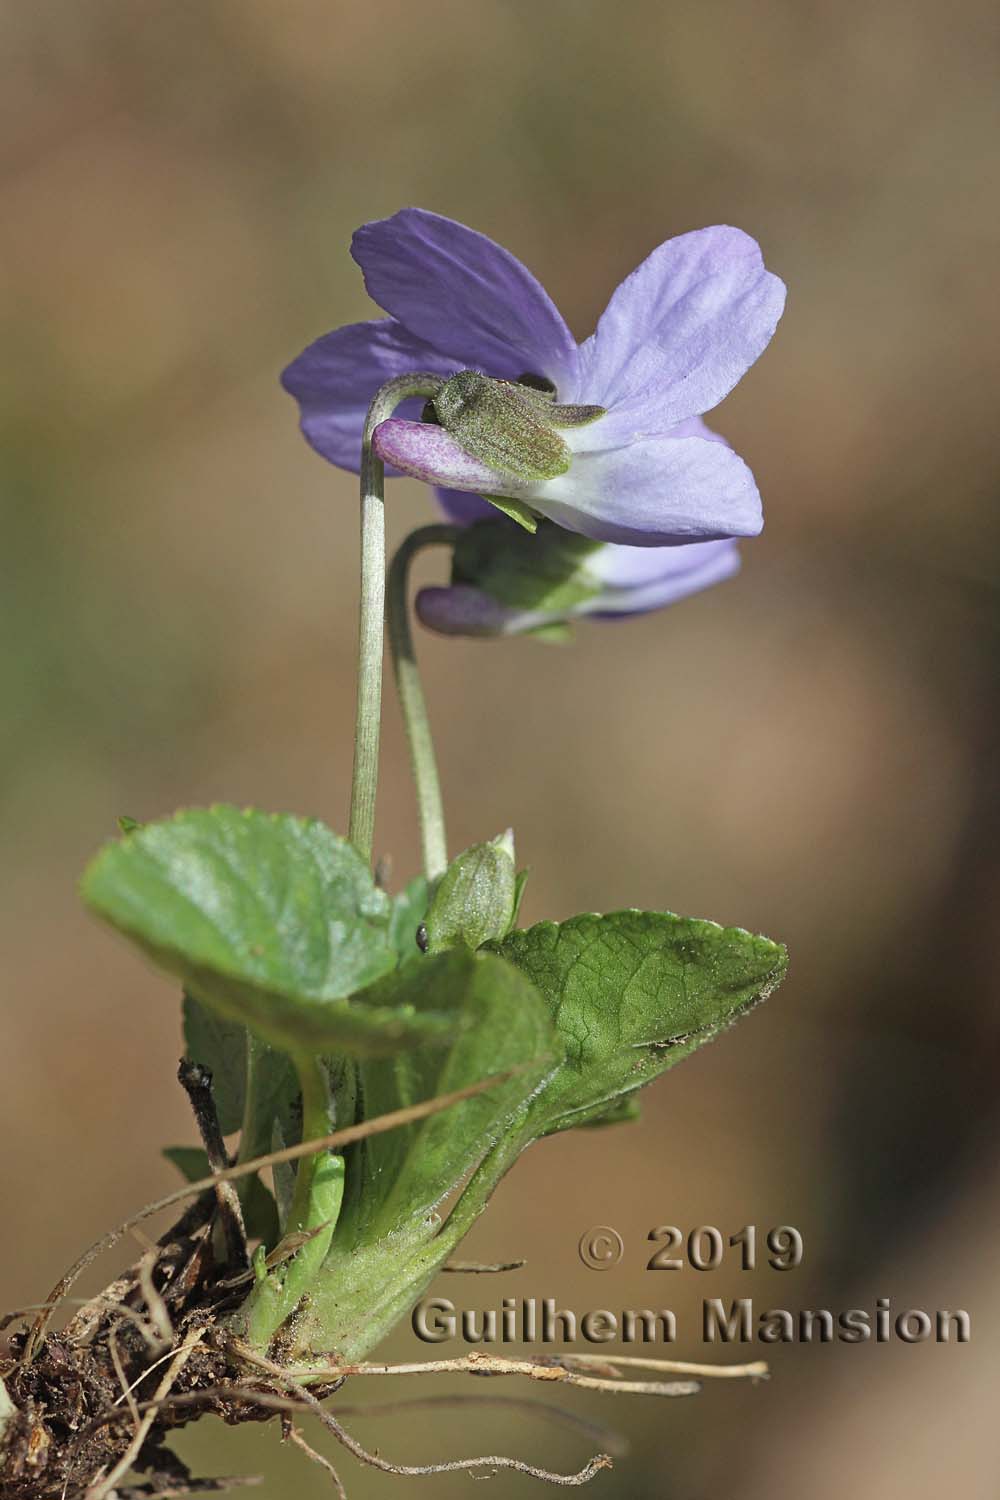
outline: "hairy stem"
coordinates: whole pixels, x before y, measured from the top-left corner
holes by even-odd
[[[386,383],[375,395],[368,412],[363,433],[360,472],[361,514],[361,574],[359,619],[358,676],[354,759],[349,830],[349,839],[368,864],[372,859],[380,729],[386,557],[384,505],[384,466],[372,447],[372,436],[377,426],[391,416],[398,404],[408,397],[434,395],[441,378],[424,372],[400,376]]]
[[[428,714],[413,643],[408,604],[409,569],[414,556],[425,548],[437,545],[453,545],[459,534],[459,528],[446,525],[431,525],[417,530],[402,543],[394,556],[389,573],[387,609],[389,635],[396,686],[409,745],[411,764],[416,790],[424,869],[428,882],[435,882],[444,872],[448,864],[445,824],[440,784]]]

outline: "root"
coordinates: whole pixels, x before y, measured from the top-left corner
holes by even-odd
[[[223,1314],[239,1304],[248,1275],[233,1220],[227,1254],[216,1262],[211,1228],[230,1200],[219,1187],[266,1166],[302,1158],[427,1117],[508,1077],[509,1073],[245,1163],[218,1166],[220,1145],[213,1143],[217,1171],[149,1205],[84,1252],[44,1304],[7,1315],[0,1326],[37,1311],[28,1335],[14,1335],[11,1359],[0,1360],[0,1489],[5,1500],[168,1500],[256,1481],[194,1479],[164,1444],[171,1431],[208,1414],[231,1424],[280,1418],[284,1437],[327,1472],[340,1500],[346,1491],[332,1462],[314,1449],[295,1423],[301,1416],[314,1416],[355,1459],[385,1474],[412,1476],[509,1470],[562,1487],[582,1487],[625,1450],[620,1437],[561,1408],[506,1395],[429,1395],[368,1407],[340,1406],[335,1415],[320,1404],[353,1377],[466,1373],[477,1378],[510,1376],[606,1393],[673,1398],[694,1395],[705,1378],[766,1378],[763,1362],[719,1367],[624,1355],[543,1354],[511,1358],[482,1353],[418,1363],[345,1362],[317,1355],[315,1365],[283,1367],[224,1331]],[[340,1418],[388,1416],[403,1409],[465,1407],[476,1403],[534,1415],[584,1435],[599,1450],[575,1472],[561,1473],[502,1454],[424,1464],[396,1464],[369,1450],[345,1428]],[[53,1313],[62,1303],[82,1303],[68,1294],[77,1275],[102,1251],[152,1214],[193,1197],[181,1218],[131,1268],[80,1308],[60,1334],[47,1331]],[[268,1268],[295,1254],[317,1230],[289,1236],[269,1253]],[[470,1274],[515,1269],[520,1261],[494,1265],[455,1261],[447,1269]]]
[[[514,1261],[489,1264],[467,1261],[449,1261],[440,1268],[442,1272],[469,1274],[480,1274],[509,1272],[523,1268],[527,1262],[523,1258]]]
[[[31,1363],[50,1323],[52,1311],[65,1300],[66,1295],[81,1273],[104,1251],[111,1248],[128,1232],[147,1218],[167,1208],[208,1191],[216,1194],[221,1184],[252,1174],[261,1169],[310,1156],[329,1149],[337,1149],[433,1115],[504,1082],[520,1069],[509,1069],[461,1089],[399,1109],[332,1133],[325,1137],[300,1143],[220,1170],[205,1178],[186,1184],[145,1207],[90,1246],[69,1269],[53,1289],[44,1305],[46,1309],[32,1326],[21,1356],[21,1363]]]
[[[570,1352],[513,1358],[475,1352],[465,1356],[392,1365],[375,1363],[337,1364],[310,1367],[294,1366],[290,1373],[302,1380],[334,1377],[449,1374],[464,1373],[481,1377],[518,1375],[541,1381],[564,1383],[589,1389],[666,1397],[681,1397],[697,1394],[704,1378],[768,1379],[768,1364],[760,1360],[743,1365],[719,1366],[633,1356],[593,1356]],[[625,1380],[620,1367],[692,1377],[667,1383]]]
[[[566,1408],[531,1399],[485,1394],[454,1394],[413,1397],[370,1405],[337,1405],[338,1417],[376,1418],[423,1409],[494,1408],[516,1412],[523,1417],[549,1423],[586,1437],[608,1451],[614,1457],[624,1457],[629,1450],[628,1442],[620,1432],[582,1417]]]
[[[316,1397],[278,1365],[240,1346],[239,1351],[241,1358],[267,1372],[302,1402],[356,1459],[382,1472],[402,1476],[417,1476],[484,1469],[511,1470],[560,1486],[573,1487],[586,1483],[604,1469],[612,1467],[612,1457],[603,1453],[596,1454],[576,1473],[563,1474],[545,1469],[508,1456],[487,1455],[471,1459],[451,1460],[429,1465],[408,1465],[394,1464],[367,1450],[324,1408]]]
[[[128,1447],[118,1462],[107,1475],[86,1489],[84,1500],[104,1500],[115,1487],[118,1480],[126,1475],[139,1455],[155,1420],[156,1412],[152,1409],[142,1418]],[[182,1368],[204,1336],[203,1330],[181,1347],[171,1362],[157,1390],[155,1399],[159,1400],[167,1394],[176,1381]]]
[[[347,1500],[347,1493],[339,1476],[331,1461],[311,1447],[300,1432],[296,1429],[288,1418],[284,1418],[282,1422],[282,1433],[284,1439],[292,1442],[302,1450],[310,1460],[325,1469],[330,1476],[337,1492],[338,1500]]]

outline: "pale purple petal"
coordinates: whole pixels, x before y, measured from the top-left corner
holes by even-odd
[[[739,571],[740,561],[737,543],[731,540],[720,540],[675,547],[658,548],[606,546],[588,558],[588,571],[603,578],[606,586],[600,596],[586,605],[587,612],[611,618],[658,609],[726,579]]]
[[[496,520],[499,514],[496,508],[488,501],[475,494],[441,487],[436,487],[435,492],[437,500],[448,519],[456,525],[467,526],[483,520]]]
[[[417,336],[447,353],[459,367],[474,368],[496,377],[514,379],[526,372],[552,379],[563,401],[576,400],[578,348],[560,313],[537,280],[514,256],[485,236],[447,218],[410,207],[361,227],[352,238],[352,254],[362,269],[370,297]]]
[[[603,442],[621,444],[640,436],[660,435],[687,418],[709,411],[723,399],[767,346],[783,309],[786,291],[780,279],[765,270],[758,245],[750,236],[730,226],[715,226],[670,239],[655,250],[615,291],[594,333],[581,348],[580,398],[610,408],[610,415],[599,424]]]
[[[564,429],[562,435],[574,453],[594,453],[606,449],[625,445],[615,440],[620,430],[613,411],[608,415],[588,424],[572,429]],[[700,415],[685,419],[658,436],[671,438],[698,437],[729,446],[727,439],[708,425]]]
[[[344,326],[317,339],[282,372],[282,385],[299,402],[301,429],[310,445],[331,463],[357,472],[364,421],[372,398],[386,381],[401,374],[425,371],[446,376],[455,373],[459,366],[407,331],[396,319],[386,318]],[[418,416],[424,402],[418,399],[405,403],[399,410]]]
[[[491,469],[470,454],[441,427],[434,424],[395,418],[390,418],[375,429],[372,441],[373,449],[383,461],[416,478],[455,489],[464,489],[477,493],[501,493],[506,477]]]
[[[427,587],[418,592],[415,602],[416,615],[426,627],[442,634],[487,637],[516,633],[525,627],[523,621],[529,618],[528,613],[503,604],[485,591],[470,585],[457,584],[444,587]],[[534,615],[535,624],[542,623],[541,617]]]
[[[446,517],[455,524],[465,526],[481,521],[497,519],[497,510],[490,502],[478,495],[458,490],[437,487],[434,493]],[[671,430],[670,437],[701,437],[728,447],[728,442],[723,436],[709,427],[701,417],[693,417]],[[635,560],[633,566],[638,567],[638,558],[647,559],[656,568],[651,549],[644,547],[625,547],[608,545],[598,556],[625,554]],[[716,547],[715,543],[692,543],[684,549],[689,552],[698,551],[701,546]]]
[[[563,526],[594,539],[642,548],[759,534],[763,524],[760,498],[753,476],[746,464],[723,442],[694,437],[658,437],[635,442],[624,448],[575,456],[568,473],[534,487],[520,496],[541,514]]]
[[[763,526],[760,498],[750,469],[724,442],[695,437],[646,439],[620,449],[575,455],[569,472],[551,480],[531,484],[491,469],[467,453],[442,427],[392,418],[377,427],[372,444],[384,461],[417,478],[448,489],[515,498],[567,529],[596,540],[640,547],[652,547],[758,534]]]

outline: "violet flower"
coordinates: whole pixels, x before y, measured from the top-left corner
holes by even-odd
[[[478,459],[445,428],[421,420],[416,401],[377,428],[373,444],[387,465],[442,487],[503,498],[589,538],[635,546],[659,546],[757,534],[763,525],[759,495],[748,466],[704,425],[701,415],[717,405],[767,346],[784,306],[784,285],[764,268],[757,243],[738,229],[718,225],[665,241],[616,289],[592,336],[578,345],[545,290],[511,254],[484,236],[449,219],[414,208],[358,229],[351,245],[371,296],[390,316],[337,329],[314,342],[284,371],[283,384],[300,404],[303,435],[321,455],[341,467],[357,470],[364,417],[376,389],[393,377],[416,369],[447,377],[466,370],[548,391],[560,406],[602,408],[596,418],[558,429],[568,451],[567,467],[554,477],[533,480]]]
[[[467,529],[454,547],[451,584],[420,589],[415,600],[416,613],[425,626],[442,634],[484,637],[532,634],[553,639],[566,638],[566,626],[583,617],[620,618],[657,610],[735,575],[740,565],[738,543],[730,539],[691,543],[676,547],[649,548],[595,542],[544,521],[534,537],[501,516],[484,500],[463,492],[438,490],[439,499],[450,520]]]

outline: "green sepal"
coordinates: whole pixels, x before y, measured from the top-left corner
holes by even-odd
[[[535,535],[539,525],[539,516],[528,504],[509,497],[490,494],[481,496],[530,535]]]
[[[547,645],[564,646],[571,644],[573,640],[573,630],[570,624],[563,622],[554,622],[523,632],[535,640]]]
[[[440,425],[469,453],[494,469],[527,482],[547,481],[568,471],[572,453],[551,422],[552,404],[535,392],[509,381],[492,379],[476,371],[464,370],[442,382],[431,402]]]
[[[597,405],[565,404],[553,403],[547,410],[547,419],[551,425],[557,428],[575,428],[589,425],[607,414],[607,409]]]
[[[570,616],[601,592],[604,585],[588,570],[588,562],[602,544],[542,521],[533,539],[501,521],[482,521],[464,529],[454,547],[451,582],[477,587],[505,606],[534,615]],[[536,633],[549,630],[553,624],[563,629],[558,619],[538,627]]]

